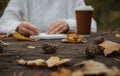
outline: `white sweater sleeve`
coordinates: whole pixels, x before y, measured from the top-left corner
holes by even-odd
[[[65,23],[66,21],[69,27],[69,32],[72,31],[77,31],[76,26],[76,25],[75,12],[74,14],[73,12],[71,16],[72,16],[74,17],[69,17],[72,19],[67,19],[66,18]],[[91,28],[91,32],[96,32],[97,30],[97,25],[94,19],[92,17]],[[74,9],[78,6],[86,6],[85,2],[83,1],[85,0],[76,0],[75,4]]]
[[[11,0],[8,5],[4,12],[4,13],[0,20],[0,33],[14,33],[17,27],[21,22],[20,9],[19,2],[18,4],[19,0]]]

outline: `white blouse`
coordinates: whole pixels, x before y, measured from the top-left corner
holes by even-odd
[[[28,21],[35,25],[39,28],[41,32],[46,32],[46,31],[50,26],[56,19],[61,19],[68,23],[70,31],[69,29],[70,32],[72,30],[76,31],[76,27],[75,12],[75,8],[78,6],[85,6],[85,4],[84,0],[11,0],[8,5],[4,12],[4,13],[0,20],[0,33],[14,33],[18,25],[23,21],[23,17],[25,17],[29,20]],[[96,23],[93,18],[92,20],[91,27],[91,31],[94,32],[96,32]]]

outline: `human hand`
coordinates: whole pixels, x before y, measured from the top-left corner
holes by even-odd
[[[27,21],[23,21],[17,28],[16,31],[17,31],[21,34],[25,35],[26,36],[34,35],[38,35],[40,31],[39,30],[36,26]]]
[[[67,23],[65,21],[61,20],[57,20],[54,22],[53,23],[48,29],[47,32],[49,34],[57,34],[67,32],[69,28]]]

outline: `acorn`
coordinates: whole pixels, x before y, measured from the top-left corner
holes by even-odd
[[[85,49],[85,53],[87,58],[92,59],[96,57],[96,50],[95,45],[90,45]]]
[[[44,44],[43,43],[42,48],[45,54],[54,54],[57,50],[57,46],[55,44],[51,44],[47,43],[48,44]]]
[[[104,42],[104,38],[101,36],[99,36],[95,38],[94,41],[95,44],[99,44],[103,42]]]

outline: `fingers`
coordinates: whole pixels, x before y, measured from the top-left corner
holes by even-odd
[[[48,34],[57,34],[65,32],[67,29],[68,31],[68,24],[65,22],[61,20],[56,20],[58,21],[55,21],[47,31]]]
[[[39,29],[35,26],[32,24],[28,22],[25,21],[23,22],[18,26],[17,31],[22,34],[25,35],[30,36],[31,35],[35,35],[39,34]]]

